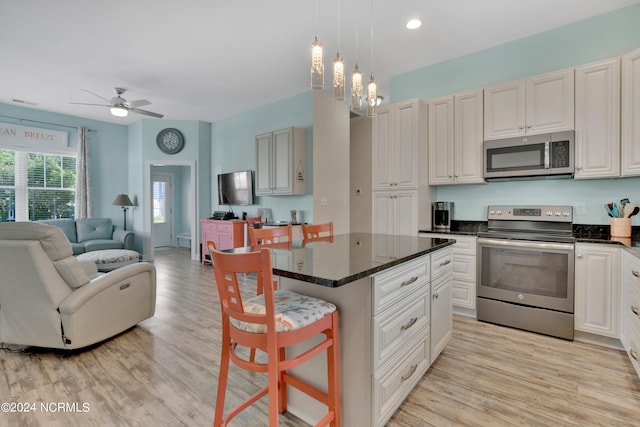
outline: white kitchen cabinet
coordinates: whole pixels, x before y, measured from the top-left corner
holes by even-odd
[[[306,144],[306,129],[292,127],[256,136],[256,156],[257,160],[256,173],[256,185],[255,192],[257,196],[272,195],[282,195],[305,194]]]
[[[406,397],[431,364],[430,350],[431,306],[431,292],[430,255],[426,255],[372,276],[371,325],[372,329],[371,408],[371,425],[383,426]],[[431,255],[441,255],[440,251]]]
[[[465,235],[422,233],[420,235],[426,237],[448,239],[453,239],[457,241],[452,248],[452,305],[459,308],[458,314],[470,315],[475,317],[476,303],[476,249],[477,237]]]
[[[622,160],[621,175],[628,176],[640,175],[640,49],[635,50],[622,56],[622,104],[621,133]]]
[[[373,145],[372,149],[373,167],[373,190],[410,189],[417,189],[419,185],[419,173],[420,145],[426,138],[424,127],[421,122],[426,110],[425,104],[419,100],[412,100],[379,108],[377,115],[373,122]]]
[[[435,185],[483,183],[483,90],[475,90],[430,100],[429,105],[429,185]]]
[[[632,363],[638,375],[640,376],[640,258],[627,252],[627,250],[623,250],[621,254],[620,285],[620,291],[621,295],[620,302],[620,340]]]
[[[528,79],[504,83],[484,88],[484,139],[488,140],[570,130],[574,129],[574,70],[570,69],[536,76]]]
[[[612,59],[578,67],[575,71],[575,179],[617,177],[620,173],[620,58]]]
[[[431,288],[431,364],[433,363],[450,340],[452,336],[452,268],[452,250],[448,249],[439,252],[431,256],[431,273],[432,277]]]
[[[575,330],[612,338],[619,338],[619,310],[620,286],[619,282],[620,266],[620,249],[614,245],[604,245],[577,243],[575,247]]]
[[[409,235],[413,236],[417,234],[418,224],[418,190],[408,190],[406,191],[379,191],[373,192],[373,233],[397,235]]]

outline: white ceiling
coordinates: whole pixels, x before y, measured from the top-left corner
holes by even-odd
[[[111,99],[115,86],[127,88],[126,100],[148,99],[152,104],[142,108],[164,114],[166,119],[214,121],[306,91],[309,86],[309,48],[317,31],[325,47],[325,87],[330,84],[330,64],[339,47],[350,71],[356,58],[367,79],[371,71],[371,15],[373,10],[373,70],[382,94],[388,99],[389,77],[401,73],[561,26],[636,3],[640,0],[372,0],[329,0],[102,0],[0,0],[0,102],[128,125],[146,116],[131,114],[125,119],[112,117],[107,108],[69,104],[75,102],[101,103],[100,99],[81,91],[82,88]],[[421,17],[423,26],[411,32],[404,27],[410,17]],[[14,98],[35,104],[16,104]],[[358,47],[356,56],[356,26],[358,30]]]

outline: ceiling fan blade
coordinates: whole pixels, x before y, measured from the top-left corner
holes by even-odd
[[[95,93],[88,90],[82,89],[81,90],[81,91],[92,95],[97,97],[107,102],[110,102],[110,100]]]
[[[139,100],[129,101],[127,102],[128,104],[131,108],[135,108],[143,106],[149,105],[152,103],[151,102],[145,99],[141,99]]]
[[[96,106],[100,106],[111,107],[111,105],[109,104],[96,104],[92,103],[74,102],[70,102],[70,104],[85,105]]]
[[[161,114],[157,113],[141,109],[137,108],[129,108],[129,110],[136,113],[145,115],[153,117],[160,118],[165,117]]]

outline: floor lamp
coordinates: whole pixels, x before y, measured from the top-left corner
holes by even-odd
[[[126,230],[127,229],[126,224],[126,214],[129,206],[133,206],[133,204],[129,198],[128,195],[124,194],[119,194],[113,202],[112,205],[121,206],[123,210],[124,216],[124,230]]]

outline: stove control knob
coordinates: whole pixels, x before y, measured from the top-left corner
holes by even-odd
[[[557,216],[561,216],[562,212],[561,214],[561,211],[555,211],[555,215]]]
[[[490,210],[489,213],[489,215],[494,215],[495,214],[495,210]]]
[[[548,216],[553,216],[553,212],[550,210],[549,210],[544,213]]]
[[[502,215],[503,212],[501,210],[497,210],[496,213],[498,215]]]
[[[564,211],[563,214],[563,216],[568,217],[570,216],[570,212],[568,211]]]

